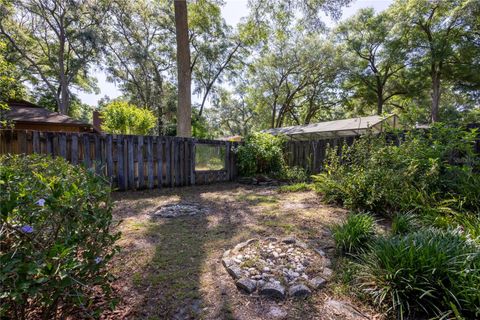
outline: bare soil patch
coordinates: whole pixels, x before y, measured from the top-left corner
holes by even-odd
[[[106,319],[306,319],[335,319],[378,318],[369,308],[337,288],[334,280],[324,288],[313,292],[309,298],[283,301],[267,299],[257,294],[247,294],[239,291],[221,263],[223,252],[241,242],[252,238],[275,236],[280,238],[292,236],[306,243],[311,247],[323,250],[332,261],[334,271],[336,261],[329,226],[342,220],[347,212],[343,209],[322,204],[319,197],[313,192],[279,193],[275,187],[248,186],[231,183],[208,186],[118,193],[114,194],[115,203],[114,216],[120,223],[118,228],[123,234],[118,244],[123,248],[111,264],[117,278],[114,283],[115,295],[120,300],[114,312],[106,312],[102,317]],[[161,218],[151,214],[166,206],[171,206],[179,203],[194,204],[207,209],[209,214],[181,215],[177,217]],[[338,303],[324,303],[333,299],[342,302],[358,312],[345,315],[341,311]]]

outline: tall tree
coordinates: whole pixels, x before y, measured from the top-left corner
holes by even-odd
[[[375,14],[373,8],[360,10],[356,15],[344,22],[337,28],[336,32],[341,44],[345,46],[345,55],[350,57],[348,65],[349,72],[348,81],[365,104],[375,103],[376,107],[376,114],[381,115],[384,111],[384,105],[395,96],[404,94],[408,92],[400,80],[401,73],[405,66],[405,50],[402,46],[401,39],[392,31],[395,21],[386,13]]]
[[[192,132],[191,127],[191,117],[192,113],[191,100],[191,80],[190,57],[190,53],[188,27],[188,23],[187,4],[186,0],[174,0],[175,20],[176,37],[177,49],[177,67],[178,89],[177,120],[177,136],[187,137],[191,137]]]
[[[146,107],[155,112],[158,120],[156,132],[166,134],[170,119],[176,118],[170,113],[175,112],[175,107],[172,111],[169,106],[176,96],[169,93],[176,88],[172,78],[172,71],[174,70],[175,50],[172,5],[167,1],[155,1],[141,0],[133,2],[126,0],[117,0],[113,4],[106,22],[103,27],[103,34],[106,44],[105,49],[106,67],[110,80],[118,83],[126,99],[135,105]]]
[[[431,122],[439,121],[439,110],[442,92],[442,83],[445,79],[447,69],[452,67],[456,50],[461,47],[461,43],[467,39],[471,29],[469,11],[470,6],[478,5],[478,1],[474,0],[409,0],[407,1],[397,1],[392,9],[399,22],[401,29],[408,33],[410,41],[408,46],[412,49],[410,53],[411,63],[419,65],[429,64],[429,74],[431,82]]]
[[[59,113],[68,114],[72,86],[85,90],[90,90],[96,86],[88,75],[89,67],[97,58],[100,46],[98,27],[101,23],[106,13],[106,9],[103,2],[99,0],[81,1],[55,0],[17,0],[12,2],[12,6],[5,6],[0,19],[0,33],[17,53],[19,57],[19,65],[31,75],[30,80],[34,85],[43,85],[55,98]]]
[[[25,95],[25,89],[21,82],[18,81],[19,73],[15,65],[11,63],[5,59],[6,53],[6,46],[4,42],[2,42],[0,37],[0,129],[7,124],[4,113],[9,110],[7,102],[10,100],[23,98]]]
[[[341,60],[334,57],[335,51],[332,45],[326,42],[321,36],[315,35],[308,36],[297,35],[297,39],[285,38],[269,45],[270,53],[265,53],[251,64],[249,79],[251,85],[248,91],[250,96],[249,100],[256,104],[257,113],[263,116],[263,121],[268,122],[270,127],[274,128],[292,124],[297,125],[309,123],[320,115],[321,111],[335,106],[338,99],[335,94],[336,78],[341,68]]]
[[[216,85],[222,83],[227,72],[232,71],[240,60],[238,58],[241,52],[244,51],[244,44],[241,38],[226,23],[221,14],[221,10],[217,0],[199,0],[189,4],[189,30],[192,53],[191,65],[194,88],[194,92],[200,96],[200,102],[198,105],[198,117],[202,116],[208,99],[211,97],[215,90]]]

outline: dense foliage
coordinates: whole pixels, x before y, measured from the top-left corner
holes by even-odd
[[[340,203],[353,210],[373,212],[380,215],[391,216],[396,213],[413,212],[436,217],[445,215],[451,216],[466,212],[480,213],[480,177],[476,171],[478,167],[478,159],[474,153],[474,142],[478,133],[438,124],[426,132],[415,131],[406,134],[403,142],[398,146],[391,142],[383,135],[378,137],[366,136],[356,141],[351,148],[345,148],[341,154],[334,149],[330,149],[325,167],[325,172],[315,177],[317,190],[325,195],[326,201]]]
[[[118,236],[109,232],[112,222],[112,206],[110,198],[110,187],[104,179],[79,166],[73,166],[60,158],[53,159],[38,155],[26,157],[18,156],[3,156],[0,160],[0,210],[1,216],[0,239],[0,318],[27,319],[41,318],[45,319],[64,318],[73,311],[83,313],[82,318],[94,317],[100,311],[98,305],[93,304],[93,297],[101,292],[108,295],[110,275],[106,265],[116,251],[114,243]]]
[[[246,176],[265,175],[288,182],[305,182],[309,180],[309,176],[303,168],[297,167],[290,167],[285,163],[283,148],[284,138],[280,136],[275,136],[265,133],[252,133],[246,137],[244,143],[239,146],[237,152],[237,164],[240,176]]]
[[[282,144],[284,142],[282,137],[264,133],[253,133],[246,137],[244,143],[238,147],[237,156],[238,156],[237,161],[240,175],[247,176],[252,176],[256,174],[265,174],[278,176],[282,174],[286,165],[283,156]]]
[[[474,144],[478,132],[444,125],[436,125],[426,131],[417,131],[399,135],[363,136],[349,148],[329,150],[324,173],[314,177],[316,190],[322,193],[327,201],[341,204],[361,214],[351,214],[345,223],[332,228],[337,247],[344,252],[353,253],[351,261],[344,267],[349,270],[349,284],[359,289],[359,293],[370,298],[373,303],[399,318],[478,318],[480,314],[480,295],[477,289],[480,285],[480,220],[480,182],[478,156],[474,152]],[[392,219],[390,235],[375,236],[373,230],[374,214]]]
[[[364,213],[362,214],[350,214],[344,223],[332,226],[332,234],[337,246],[343,253],[354,253],[365,247],[373,239],[375,232],[375,219],[369,214]]]
[[[425,315],[438,318],[464,318],[472,319],[480,317],[480,247],[475,242],[466,240],[464,235],[457,231],[444,231],[437,229],[427,229],[403,235],[377,239],[369,251],[360,256],[360,261],[357,265],[358,269],[354,276],[357,285],[372,298],[374,303],[381,306],[386,305],[390,311],[401,319],[409,317],[416,318]]]
[[[152,131],[156,124],[157,119],[151,111],[147,109],[143,109],[124,101],[115,101],[106,105],[101,111],[102,123],[102,130],[108,133],[117,134],[126,134],[147,135],[152,133]]]

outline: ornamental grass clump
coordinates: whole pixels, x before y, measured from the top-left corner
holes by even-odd
[[[350,214],[343,224],[334,225],[332,229],[333,233],[333,237],[336,243],[336,245],[343,253],[355,253],[365,249],[375,236],[375,220],[370,214],[364,213],[357,214]]]
[[[110,232],[112,221],[112,207],[109,184],[101,177],[79,166],[71,165],[61,158],[52,159],[44,156],[33,155],[29,156],[0,156],[0,210],[1,216],[0,239],[0,318],[21,319],[41,318],[46,319],[64,318],[73,312],[83,318],[95,317],[102,311],[100,306],[93,303],[93,297],[100,294],[109,295],[111,277],[106,266],[116,251],[114,244],[119,235]]]
[[[431,228],[404,235],[399,235],[388,238],[381,238],[376,240],[369,251],[360,255],[355,275],[356,283],[364,293],[370,296],[375,304],[381,306],[387,306],[388,311],[401,319],[409,318],[476,319],[480,318],[480,247],[463,232],[456,230],[452,231]]]

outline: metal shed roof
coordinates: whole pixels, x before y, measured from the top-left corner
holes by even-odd
[[[383,131],[384,127],[388,124],[389,127],[397,128],[399,127],[398,118],[396,115],[392,114],[387,116],[375,116],[359,117],[339,120],[316,123],[305,125],[277,128],[262,131],[274,135],[283,134],[295,140],[304,140],[340,137],[354,136],[364,134],[369,130],[378,133]]]

